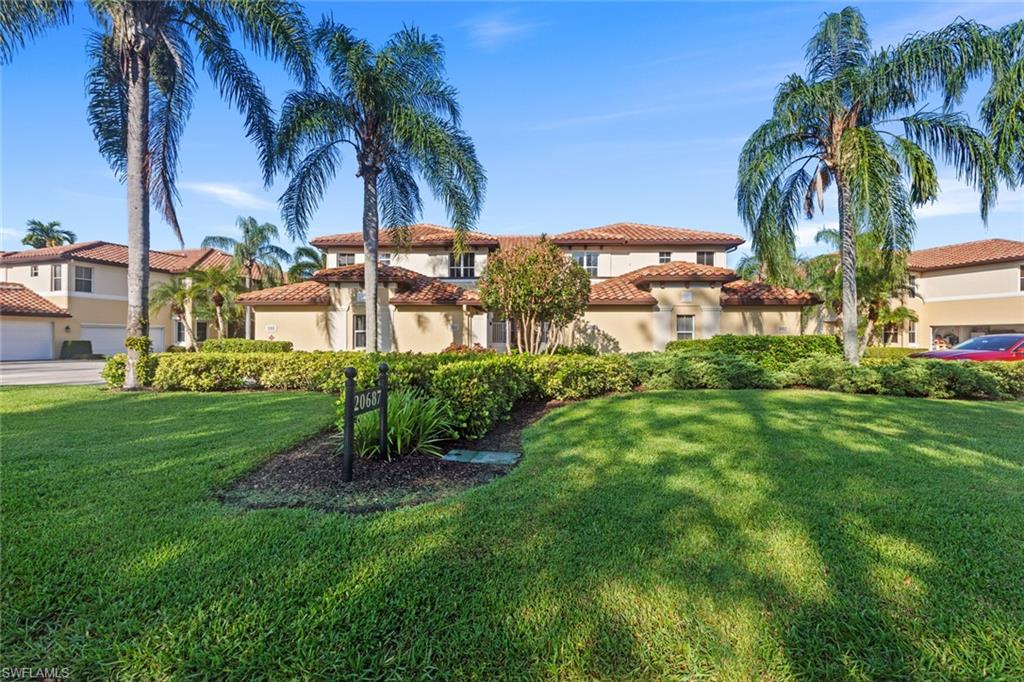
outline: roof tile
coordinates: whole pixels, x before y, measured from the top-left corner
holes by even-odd
[[[745,280],[737,280],[723,284],[720,297],[720,302],[722,306],[735,305],[809,305],[821,302],[814,294],[783,287],[774,286],[761,282],[753,282]]]
[[[61,260],[80,260],[86,262],[124,266],[128,265],[128,246],[102,241],[92,241],[60,246],[6,253],[0,256],[0,265],[16,265],[27,263]],[[197,265],[202,269],[215,265],[228,265],[233,260],[230,255],[216,249],[207,248],[172,251],[149,250],[150,270],[175,274],[183,273]]]
[[[10,282],[1,282],[0,287],[0,315],[13,315],[51,317],[70,317],[68,312],[21,284]]]
[[[551,240],[560,245],[583,245],[590,244],[613,245],[617,244],[628,245],[647,244],[651,245],[664,244],[684,245],[699,244],[739,245],[745,242],[742,238],[734,234],[625,222],[621,222],[603,226],[572,231],[555,235]]]
[[[408,226],[409,238],[407,246],[450,246],[454,243],[455,229],[431,224],[420,223]],[[348,246],[362,248],[363,242],[362,232],[353,232],[317,237],[310,241],[311,245],[321,248]],[[466,244],[472,246],[499,246],[498,238],[481,232],[469,231],[466,235]],[[378,245],[385,247],[401,246],[396,230],[381,230]]]
[[[936,247],[911,252],[907,259],[908,269],[915,271],[923,271],[938,270],[984,264],[1024,260],[1024,242],[1005,239],[988,239]]]
[[[248,305],[297,305],[320,306],[331,304],[328,285],[315,279],[301,282],[270,288],[251,291],[240,294],[236,300],[239,304]]]

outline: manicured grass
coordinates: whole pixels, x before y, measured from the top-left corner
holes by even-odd
[[[449,677],[505,678],[570,677],[851,678],[1024,676],[1024,404],[945,402],[808,392],[651,392],[578,404],[556,411],[525,433],[525,461],[511,475],[447,501],[364,518],[298,509],[239,511],[213,501],[214,491],[281,448],[330,423],[331,397],[309,394],[114,394],[91,388],[2,390],[3,665],[71,665],[75,677]]]

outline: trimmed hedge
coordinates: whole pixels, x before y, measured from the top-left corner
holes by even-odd
[[[292,342],[286,341],[255,340],[239,338],[216,338],[203,341],[199,351],[210,353],[258,353],[291,352],[293,347]]]
[[[449,363],[438,367],[432,377],[433,395],[441,400],[448,408],[453,427],[461,437],[480,438],[497,422],[508,418],[515,403],[525,395],[529,387],[529,376],[522,362],[510,355],[489,356],[485,361],[465,361]]]
[[[119,388],[123,386],[125,380],[127,353],[119,353],[109,357],[100,372],[102,378],[109,386]],[[140,366],[139,381],[142,386],[150,386],[159,363],[164,356],[163,354],[148,354]]]
[[[870,346],[865,350],[864,358],[881,359],[902,359],[914,353],[922,352],[927,349],[917,348],[887,347],[878,346]]]
[[[636,375],[626,357],[619,355],[524,355],[512,356],[524,367],[529,378],[529,392],[531,396],[542,399],[573,400],[588,398],[611,392],[621,392],[630,390],[637,384]]]
[[[710,352],[747,357],[757,362],[766,369],[777,371],[798,360],[815,355],[830,355],[838,357],[842,355],[842,348],[837,337],[828,335],[772,336],[717,335],[709,339],[680,341],[671,341],[665,349],[672,352]]]

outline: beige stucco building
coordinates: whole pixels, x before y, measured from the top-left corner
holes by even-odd
[[[807,293],[741,280],[725,266],[727,253],[744,241],[735,235],[629,223],[618,224],[555,235],[549,239],[588,270],[591,277],[590,304],[583,318],[569,333],[569,342],[584,341],[604,351],[630,352],[663,349],[671,339],[708,338],[721,333],[750,334],[799,334],[801,309],[815,300]],[[378,313],[381,350],[437,352],[452,343],[480,345],[500,350],[506,348],[510,329],[482,308],[474,289],[491,252],[540,237],[498,237],[476,232],[466,235],[466,251],[458,257],[453,253],[454,235],[452,229],[430,225],[413,225],[405,244],[397,244],[387,232],[382,235]],[[327,252],[328,268],[317,273],[314,280],[245,294],[238,301],[255,309],[257,338],[291,341],[298,350],[346,350],[366,347],[365,305],[362,284],[361,233],[349,233],[317,238],[310,242]]]
[[[124,350],[128,305],[127,268],[127,246],[100,241],[89,242],[0,254],[0,282],[18,284],[51,303],[67,315],[60,318],[13,322],[6,319],[0,322],[4,327],[0,356],[4,360],[51,359],[58,357],[64,341],[83,340],[90,342],[94,353],[110,355]],[[214,249],[202,248],[170,252],[150,251],[150,290],[192,269],[228,264],[232,259],[229,255]],[[150,336],[154,349],[161,351],[172,345],[184,345],[188,342],[184,326],[188,323],[199,338],[205,338],[208,330],[212,334],[213,326],[188,314],[178,320],[166,307],[150,315]]]
[[[1024,333],[1024,241],[989,239],[914,251],[908,256],[913,294],[901,302],[917,314],[918,320],[885,330],[882,335],[884,344],[907,347],[927,348],[934,345],[938,336],[947,344],[954,344],[984,334],[1015,332]]]

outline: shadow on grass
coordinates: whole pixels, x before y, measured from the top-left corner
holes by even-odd
[[[295,432],[296,412],[310,407],[284,393],[252,420],[245,400],[161,402],[159,415],[132,401],[112,403],[126,419],[161,430],[134,439],[135,428],[111,428],[107,447],[92,447],[80,458],[60,457],[50,478],[76,487],[79,503],[57,496],[48,507],[17,504],[14,573],[3,582],[18,615],[16,627],[5,624],[5,646],[33,663],[67,657],[83,677],[113,669],[126,676],[313,676],[534,678],[539,677],[839,677],[960,676],[977,670],[1008,677],[1020,669],[1024,530],[1020,406],[871,398],[801,392],[739,392],[648,393],[574,405],[551,414],[525,434],[525,462],[505,479],[447,502],[358,519],[303,510],[229,512],[206,500],[213,485],[252,466]],[[19,486],[44,457],[33,448],[16,467]],[[54,406],[32,422],[70,420],[74,410]],[[26,443],[33,430],[16,422],[14,437]],[[172,407],[189,411],[165,420]]]

